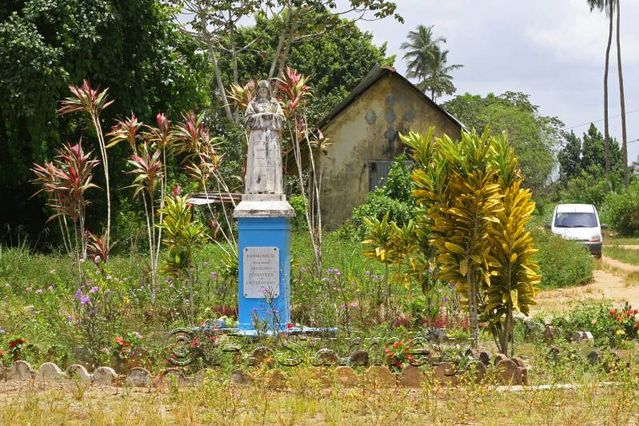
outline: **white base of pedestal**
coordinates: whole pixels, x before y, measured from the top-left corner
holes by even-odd
[[[233,216],[237,218],[248,217],[294,217],[295,213],[292,207],[286,200],[285,195],[267,194],[246,194],[242,196],[242,200],[237,206],[234,211]]]

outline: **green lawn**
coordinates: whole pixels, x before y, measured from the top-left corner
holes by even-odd
[[[604,255],[627,264],[635,265],[639,265],[639,250],[629,249],[624,248],[617,246],[604,246],[603,253]]]
[[[606,246],[611,245],[639,245],[639,237],[623,237],[605,236],[604,239],[604,243]]]

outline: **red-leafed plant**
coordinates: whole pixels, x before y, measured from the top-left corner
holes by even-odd
[[[102,265],[108,261],[110,252],[114,244],[108,245],[106,239],[104,235],[96,235],[90,232],[87,232],[87,256],[102,272]]]
[[[290,119],[295,117],[295,114],[300,106],[306,98],[312,95],[310,87],[307,85],[309,78],[297,71],[289,67],[286,67],[281,78],[277,80],[277,87],[285,116]]]
[[[183,122],[175,126],[174,132],[176,153],[182,158],[182,164],[187,174],[198,183],[200,190],[204,192],[207,199],[211,193],[222,199],[226,196],[233,202],[233,198],[229,196],[231,191],[220,171],[223,155],[219,154],[216,148],[217,139],[211,137],[203,122],[203,116],[190,112],[183,115]],[[232,229],[232,220],[225,207],[224,203],[220,203],[225,226],[220,228],[219,223],[214,227],[215,233],[220,233],[231,249],[232,253],[223,245],[219,246],[228,256],[237,257],[237,244],[233,233],[227,231]],[[217,223],[218,213],[212,211],[210,204],[207,204],[212,215]]]
[[[245,111],[248,105],[255,95],[255,89],[256,85],[254,80],[251,80],[243,86],[238,85],[240,84],[233,83],[230,88],[227,92],[227,98],[232,100],[232,103],[236,111]]]
[[[74,145],[66,144],[61,147],[53,162],[46,162],[42,165],[34,164],[32,170],[36,177],[31,181],[41,188],[35,194],[46,193],[48,200],[47,205],[54,211],[49,220],[58,218],[60,224],[65,247],[69,253],[73,253],[79,268],[80,260],[86,257],[87,247],[87,241],[85,233],[85,213],[86,207],[89,203],[85,196],[86,191],[97,186],[92,183],[92,173],[94,168],[99,162],[92,158],[92,152],[86,153],[82,150],[81,141]],[[69,231],[68,219],[73,223],[73,237]]]
[[[286,117],[290,140],[298,174],[302,197],[305,201],[305,215],[314,252],[315,270],[320,275],[322,270],[322,224],[320,196],[322,175],[321,158],[325,151],[329,141],[318,129],[314,131],[308,124],[305,112],[305,102],[313,95],[308,82],[309,78],[290,67],[286,67],[281,78],[277,80],[278,95]],[[308,156],[308,181],[304,175],[304,169],[303,152]]]
[[[82,112],[88,114],[95,129],[98,140],[104,173],[107,202],[107,223],[105,233],[105,237],[107,245],[109,244],[111,224],[111,201],[108,159],[105,141],[100,121],[100,113],[114,102],[108,99],[108,89],[101,90],[97,87],[93,88],[88,80],[83,80],[83,84],[79,86],[73,85],[68,86],[72,96],[71,96],[62,101],[57,114],[62,115],[78,112]]]

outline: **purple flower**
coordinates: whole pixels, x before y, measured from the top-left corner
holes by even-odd
[[[96,286],[92,287],[89,291],[89,293],[95,293],[99,291],[99,287]]]
[[[83,295],[80,300],[80,303],[83,305],[89,304],[90,303],[90,299],[89,296],[85,295]]]
[[[81,301],[83,294],[81,289],[78,289],[75,293],[74,297],[75,297],[76,300]]]
[[[339,269],[335,268],[329,268],[328,267],[327,272],[330,275],[334,275],[338,277],[341,276],[341,272]]]
[[[68,317],[67,315],[67,320],[68,322],[72,322],[73,320],[73,318],[70,314]]]
[[[217,280],[218,276],[218,273],[215,271],[214,271],[210,273],[210,279],[213,281]]]

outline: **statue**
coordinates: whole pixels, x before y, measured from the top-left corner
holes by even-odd
[[[273,98],[269,82],[263,80],[258,83],[255,97],[249,104],[245,113],[246,127],[248,134],[248,145],[247,164],[245,178],[245,194],[283,194],[283,170],[280,143],[282,129],[285,119],[279,102]]]

